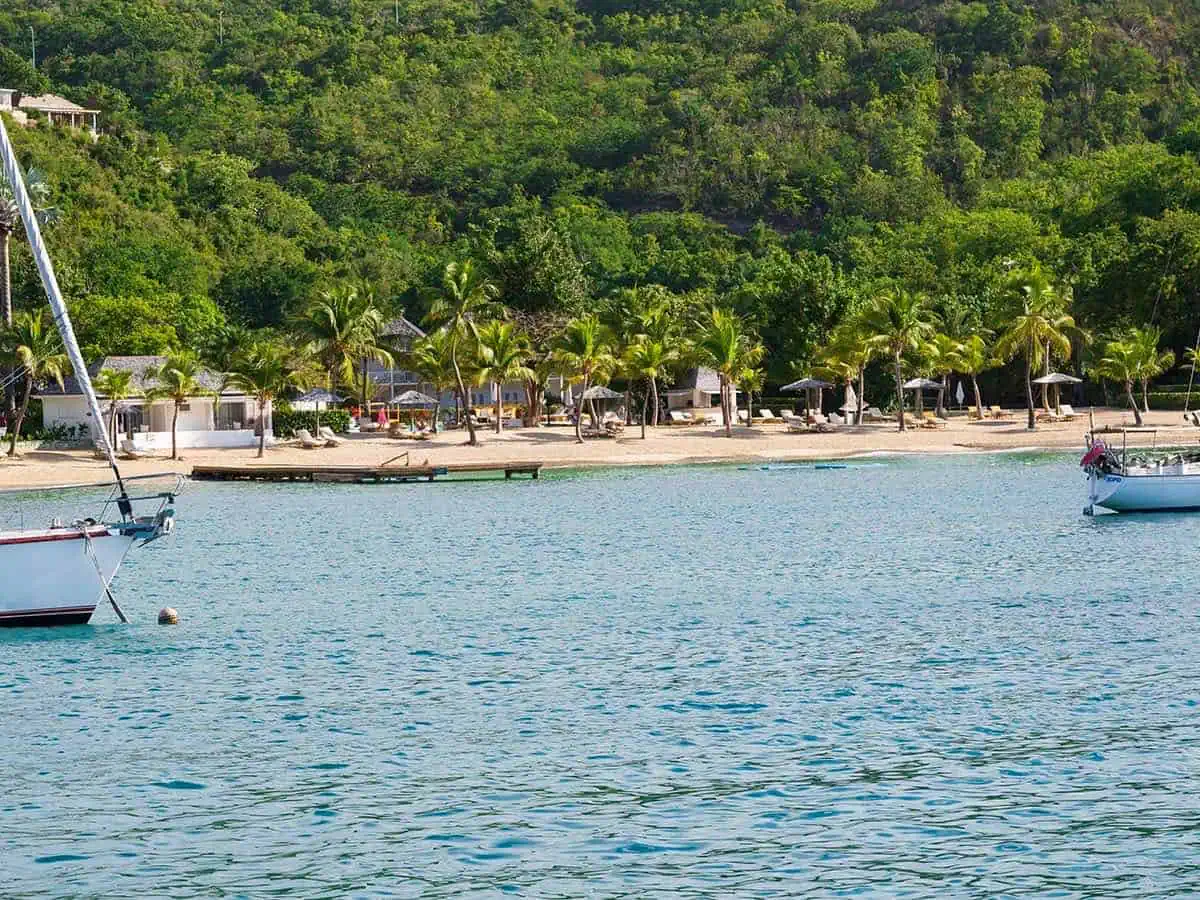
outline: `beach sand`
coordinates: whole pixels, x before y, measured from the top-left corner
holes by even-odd
[[[844,458],[873,453],[939,453],[998,452],[1022,449],[1059,449],[1083,452],[1088,420],[1086,413],[1070,423],[1040,424],[1034,433],[1024,428],[1025,414],[1016,411],[1010,419],[975,422],[954,415],[945,429],[898,432],[895,423],[845,427],[832,434],[789,434],[781,424],[736,428],[730,439],[721,428],[688,426],[650,428],[644,441],[637,426],[627,427],[622,438],[593,439],[577,445],[571,427],[555,427],[507,430],[500,435],[480,430],[481,447],[465,446],[465,432],[451,431],[426,441],[397,440],[370,435],[351,435],[341,447],[308,451],[285,441],[268,450],[262,464],[378,465],[408,450],[412,464],[498,463],[540,461],[549,467],[656,465],[713,462],[754,462]],[[89,450],[28,450],[19,459],[0,458],[0,489],[105,481],[110,471]],[[193,465],[254,465],[258,462],[255,449],[186,450],[176,462],[164,457],[121,462],[122,474],[135,475],[173,471],[188,474]],[[1158,434],[1129,435],[1129,445],[1200,445],[1200,429],[1183,426],[1180,412],[1160,412],[1147,415],[1147,426],[1159,428]],[[1119,410],[1096,410],[1096,426],[1133,425],[1131,413]],[[1119,447],[1120,434],[1108,438]]]

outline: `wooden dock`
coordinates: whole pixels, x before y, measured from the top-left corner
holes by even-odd
[[[418,465],[409,466],[290,465],[194,466],[191,477],[198,480],[233,481],[306,482],[373,484],[444,480],[473,480],[470,476],[485,477],[503,475],[506,480],[516,475],[525,475],[537,480],[543,465],[542,461],[504,464],[461,464],[441,466]]]

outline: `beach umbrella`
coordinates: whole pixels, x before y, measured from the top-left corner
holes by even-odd
[[[1033,384],[1046,385],[1053,386],[1055,401],[1054,405],[1057,410],[1060,404],[1059,390],[1061,385],[1066,384],[1078,384],[1082,382],[1082,379],[1062,373],[1053,372],[1032,381]]]
[[[955,393],[957,404],[960,408],[963,406],[965,398],[963,383],[961,379],[957,383],[956,393]]]
[[[903,389],[907,391],[916,391],[916,408],[919,413],[922,407],[922,391],[926,389],[932,389],[940,391],[943,389],[943,383],[922,377],[909,380],[902,385]]]
[[[821,390],[834,388],[833,384],[827,381],[810,377],[798,380],[782,387],[780,391],[798,392],[803,391],[805,395],[804,399],[805,405],[805,412],[807,413],[809,405],[809,397],[808,392],[814,390],[818,391],[817,400],[818,412],[821,404]]]
[[[847,381],[845,393],[844,403],[841,408],[841,411],[848,416],[857,414],[858,405],[858,399],[852,384]]]
[[[316,415],[315,419],[318,433],[320,429],[320,413],[322,405],[328,406],[332,404],[341,402],[344,398],[324,388],[314,388],[297,397],[295,402],[312,403]]]
[[[581,395],[581,400],[601,400],[622,399],[623,395],[604,386],[597,385],[589,388]]]
[[[389,404],[407,408],[422,408],[435,406],[439,403],[437,399],[416,390],[408,390],[397,396],[392,397]]]

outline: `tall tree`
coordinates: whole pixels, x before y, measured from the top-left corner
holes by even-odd
[[[949,375],[954,369],[955,359],[961,345],[958,340],[945,333],[938,333],[922,347],[922,356],[932,375],[940,380],[942,387],[938,394],[935,415],[941,418],[945,418],[945,402],[949,392]]]
[[[978,375],[996,364],[982,335],[974,334],[959,342],[951,360],[952,369],[971,378],[977,413],[982,417],[983,412],[981,394],[978,382]]]
[[[1149,414],[1148,395],[1149,382],[1171,368],[1175,362],[1175,353],[1168,349],[1160,349],[1162,338],[1162,330],[1154,325],[1130,329],[1127,340],[1135,347],[1138,364],[1138,379],[1140,383],[1144,412]]]
[[[358,366],[362,365],[361,374],[366,375],[365,363],[371,360],[390,367],[394,364],[392,355],[382,343],[382,332],[387,319],[369,291],[350,287],[325,292],[306,306],[293,323],[293,328],[306,352],[317,359],[326,375],[326,388],[333,390],[340,384],[356,386]]]
[[[446,325],[451,335],[450,353],[456,381],[456,387],[467,425],[469,446],[479,446],[471,411],[470,399],[462,370],[464,358],[473,351],[477,338],[478,324],[494,316],[499,311],[497,287],[478,270],[471,259],[448,263],[443,272],[441,295],[431,305],[428,318],[432,323]]]
[[[264,457],[267,428],[274,400],[289,389],[305,387],[309,380],[310,372],[304,364],[296,361],[294,350],[274,342],[259,341],[246,348],[233,358],[231,369],[227,374],[228,383],[256,399],[258,406],[258,425],[259,439],[257,457]]]
[[[131,396],[133,392],[133,372],[129,370],[102,369],[93,380],[94,387],[98,394],[107,398],[109,403],[108,413],[109,417],[109,422],[108,426],[111,446],[117,447],[116,429],[118,408],[121,401]]]
[[[732,425],[735,415],[733,408],[733,392],[737,376],[743,371],[757,366],[765,354],[764,347],[750,336],[740,318],[731,311],[714,306],[705,318],[698,323],[694,350],[700,362],[716,371],[719,377],[723,419],[727,438],[732,435]]]
[[[534,375],[527,362],[532,349],[528,340],[511,322],[494,320],[480,325],[477,332],[478,345],[477,354],[478,364],[477,377],[481,383],[491,383],[495,392],[495,430],[498,435],[502,431],[503,407],[503,386],[505,382],[526,379]]]
[[[1143,418],[1133,393],[1133,385],[1140,375],[1141,358],[1139,348],[1130,340],[1117,338],[1106,343],[1102,357],[1096,366],[1097,373],[1104,377],[1120,383],[1124,386],[1126,399],[1134,414],[1135,424],[1140,427],[1143,423]]]
[[[200,379],[202,370],[198,357],[187,351],[178,351],[169,355],[161,365],[148,368],[144,375],[145,380],[157,383],[145,393],[148,401],[168,400],[172,402],[173,410],[171,426],[172,459],[177,460],[177,423],[180,410],[191,398],[211,395],[213,392],[204,387]]]
[[[903,394],[903,354],[918,350],[933,332],[935,325],[935,317],[925,294],[899,289],[881,295],[863,312],[862,325],[873,343],[886,352],[892,361],[897,405],[898,427],[900,431],[906,430]]]
[[[0,173],[0,309],[5,327],[11,328],[14,323],[10,246],[12,237],[22,225],[20,215],[12,187],[4,176]],[[57,218],[59,212],[49,205],[50,188],[42,172],[34,167],[25,172],[26,190],[40,224],[47,224]],[[11,420],[16,404],[14,388],[10,383],[6,388],[6,409]]]
[[[616,359],[612,351],[611,337],[596,315],[590,314],[574,318],[568,323],[555,343],[554,357],[559,364],[582,382],[580,397],[596,380],[605,378],[616,365]],[[576,404],[575,426],[577,443],[583,443],[582,428],[583,407],[581,398]]]
[[[659,415],[658,388],[659,381],[666,376],[670,369],[679,359],[680,353],[662,340],[642,335],[627,348],[624,359],[625,370],[633,377],[646,380],[647,390],[643,393],[642,414],[642,424],[646,423],[647,401],[651,407],[650,423],[657,426]]]
[[[4,331],[5,354],[21,379],[21,392],[14,418],[10,423],[8,456],[15,456],[17,443],[35,385],[51,379],[62,386],[65,375],[70,372],[70,364],[57,331],[47,310],[39,309],[37,313],[23,312],[14,316],[13,324]],[[103,423],[96,424],[103,429]]]
[[[452,355],[453,334],[446,326],[431,332],[414,343],[406,357],[408,366],[433,388],[436,401],[433,417],[435,427],[440,418],[441,395],[443,391],[453,389],[456,384],[456,376]]]
[[[1035,269],[1014,277],[1012,285],[1020,302],[1020,309],[1001,336],[996,346],[997,355],[1004,359],[1010,359],[1019,354],[1024,354],[1027,409],[1027,429],[1036,429],[1036,417],[1032,381],[1034,368],[1055,352],[1068,359],[1071,354],[1071,343],[1066,331],[1075,327],[1074,319],[1063,311],[1063,296],[1040,270]]]

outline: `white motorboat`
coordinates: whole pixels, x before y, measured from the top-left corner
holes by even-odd
[[[1200,510],[1200,455],[1193,451],[1152,450],[1146,455],[1130,456],[1126,447],[1117,453],[1100,439],[1092,439],[1088,451],[1081,461],[1088,479],[1088,505],[1083,511],[1090,515],[1098,509],[1119,512]],[[1153,431],[1153,429],[1134,429],[1142,431]]]
[[[114,491],[109,503],[104,504],[100,519],[81,518],[68,524],[55,522],[42,529],[0,531],[0,626],[79,624],[88,622],[98,604],[107,599],[121,620],[126,621],[109,587],[124,558],[134,546],[151,541],[173,530],[175,490],[131,499],[105,428],[96,429],[96,442],[112,469]],[[0,165],[12,191],[59,333],[94,422],[102,423],[104,419],[76,338],[7,130],[0,119]],[[156,502],[158,508],[149,515],[135,516],[134,503]],[[112,510],[112,521],[105,523],[104,514]]]

